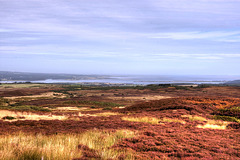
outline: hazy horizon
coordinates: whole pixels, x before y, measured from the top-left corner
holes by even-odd
[[[0,72],[16,72],[23,73],[44,74],[61,74],[78,75],[97,75],[101,76],[99,75],[108,76],[214,76],[218,77],[223,76],[236,76],[240,78],[240,74],[225,74],[222,75],[218,74],[220,75],[208,74],[102,74],[98,73],[94,74],[89,74],[73,73],[56,72],[39,72],[23,71],[14,71],[0,70]]]
[[[172,83],[203,84],[220,84],[231,81],[236,80],[240,80],[240,75],[227,75],[229,76],[223,75],[104,75],[96,74],[92,75],[74,74],[58,74],[40,73],[18,72],[4,72],[0,71],[0,83],[17,83],[15,82],[23,83],[27,82],[36,83],[89,83],[94,84],[99,83],[122,84],[148,85],[149,84],[167,84]]]
[[[5,71],[43,73],[95,74],[104,75],[240,75],[240,0],[212,0],[208,1],[202,0],[143,0],[139,1],[135,0],[128,1],[108,0],[80,0],[76,1],[72,0],[67,1],[61,0],[43,0],[39,1],[29,0],[0,0],[0,70]]]

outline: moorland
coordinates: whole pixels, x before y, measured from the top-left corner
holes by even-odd
[[[73,159],[77,160],[84,159],[234,159],[232,160],[240,159],[240,87],[234,86],[215,86],[207,85],[185,86],[150,85],[144,86],[86,86],[78,84],[0,84],[0,159],[17,159],[22,160]]]

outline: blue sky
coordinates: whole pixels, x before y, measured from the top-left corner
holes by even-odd
[[[57,73],[100,74],[137,74],[142,75],[146,74],[159,75],[240,75],[240,0],[0,0],[0,70],[5,71],[13,71]]]

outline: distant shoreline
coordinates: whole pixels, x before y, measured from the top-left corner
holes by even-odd
[[[57,80],[51,79],[45,79],[47,80],[33,81],[20,81],[16,80],[12,81],[13,80],[4,81],[0,81],[0,83],[35,83],[54,84],[93,84],[120,84],[125,85],[123,84],[130,85],[140,85],[159,84],[222,84],[228,82],[226,81],[209,81],[211,80],[205,81],[199,81],[201,80],[195,81],[156,81],[139,81],[127,80],[123,80],[107,79],[85,80],[61,80],[55,79]]]
[[[115,84],[138,85],[161,84],[173,84],[177,83],[190,84],[221,84],[239,79],[240,79],[240,74],[239,76],[235,75],[236,76],[225,75],[219,76],[221,75],[124,75],[120,76],[112,75],[87,75],[65,74],[57,74],[35,73],[13,72],[0,71],[0,83],[48,83],[52,84],[56,83],[57,84],[61,83],[72,84],[78,83],[83,84],[97,84],[95,83],[104,84]]]

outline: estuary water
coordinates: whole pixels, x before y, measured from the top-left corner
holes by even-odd
[[[209,75],[203,76],[181,76],[161,75],[153,75],[145,76],[147,75],[141,76],[134,76],[128,75],[130,76],[123,75],[125,76],[108,76],[103,78],[79,79],[49,79],[33,81],[29,81],[27,82],[36,83],[104,83],[125,84],[145,85],[150,84],[168,84],[179,83],[198,84],[219,84],[238,79],[240,79],[240,76],[213,76]],[[2,83],[6,83],[25,82],[27,81],[0,81]]]

